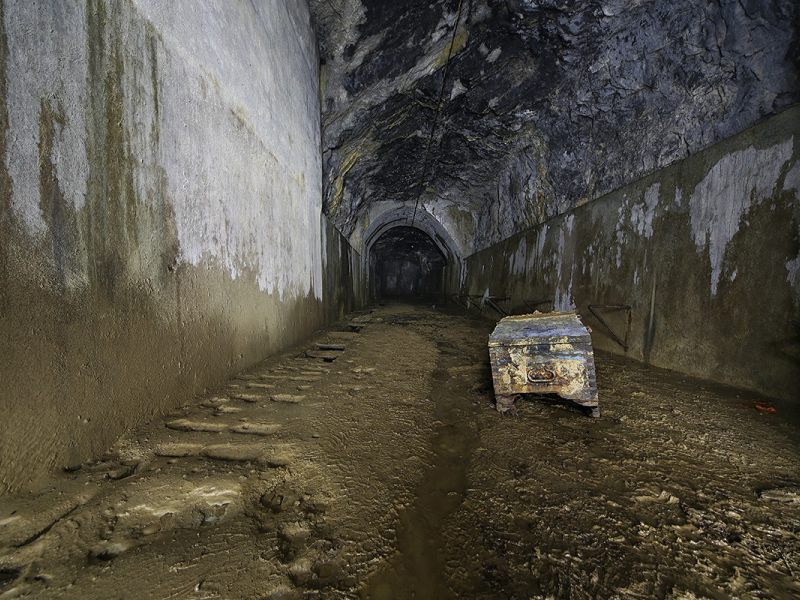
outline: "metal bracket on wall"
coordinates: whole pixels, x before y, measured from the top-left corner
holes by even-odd
[[[455,303],[468,309],[470,308],[469,302],[464,295],[458,294],[452,294],[451,297]]]
[[[632,312],[632,306],[619,304],[589,304],[588,309],[605,328],[610,337],[622,347],[626,352],[628,349],[628,340],[631,326]],[[598,311],[602,310],[611,311],[621,311],[623,310],[627,312],[626,327],[624,338],[623,340],[615,333],[611,327],[601,315]]]
[[[488,296],[484,302],[504,317],[509,315],[509,312],[499,306],[498,302],[502,302],[509,301],[511,297],[505,296],[501,297],[497,296]]]
[[[550,305],[550,310],[545,312],[553,311],[554,306],[554,300],[541,300],[537,301],[531,300],[524,300],[523,302],[526,306],[531,312],[535,312],[539,306]]]
[[[467,295],[465,296],[468,306],[471,304],[480,311],[482,311],[482,305],[480,302],[476,302],[475,299],[482,299],[484,295]]]

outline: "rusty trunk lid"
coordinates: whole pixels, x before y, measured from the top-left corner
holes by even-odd
[[[590,330],[575,312],[554,312],[552,313],[537,313],[505,317],[497,325],[489,339],[488,347],[527,346],[531,347],[538,346],[582,346],[591,344]]]

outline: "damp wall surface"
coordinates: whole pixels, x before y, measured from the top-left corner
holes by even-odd
[[[352,247],[348,240],[323,213],[322,215],[323,230],[323,265],[325,322],[332,323],[344,319],[347,313],[364,307],[368,302],[368,293],[362,255]]]
[[[139,0],[55,2],[0,0],[0,445],[0,492],[30,487],[48,471],[75,464],[105,450],[122,431],[221,382],[225,376],[294,343],[357,302],[358,284],[338,261],[357,264],[347,243],[322,217],[317,48],[306,3],[282,0],[253,3]]]
[[[514,312],[528,312],[530,303],[542,302],[541,310],[576,308],[592,328],[593,345],[659,366],[762,392],[771,396],[800,400],[800,152],[800,107],[794,107],[710,148],[468,257],[461,272],[460,293],[510,296]],[[629,347],[626,351],[608,335],[606,327],[587,309],[589,305],[632,305]],[[627,324],[624,311],[600,311],[614,332],[624,338]]]

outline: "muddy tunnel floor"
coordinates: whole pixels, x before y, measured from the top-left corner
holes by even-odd
[[[500,416],[493,408],[486,341],[493,324],[461,313],[398,305],[361,313],[293,351],[267,360],[196,401],[123,437],[102,459],[63,472],[39,492],[0,500],[0,598],[514,598],[791,597],[800,594],[800,454],[797,419],[778,403],[776,413],[755,409],[758,397],[601,353],[596,354],[603,418],[594,421],[573,408],[540,399],[519,400],[516,415]]]

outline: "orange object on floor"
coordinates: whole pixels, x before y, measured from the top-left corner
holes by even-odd
[[[776,408],[763,402],[756,401],[754,407],[760,412],[769,414],[773,414],[777,412]]]

